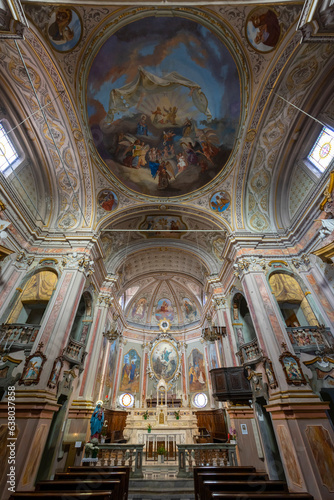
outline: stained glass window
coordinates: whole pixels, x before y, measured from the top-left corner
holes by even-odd
[[[2,123],[0,123],[0,171],[3,172],[19,158],[18,154],[15,149],[5,129],[4,128]]]
[[[120,395],[119,400],[121,406],[126,407],[132,407],[134,403],[134,398],[132,394],[126,393],[124,393]]]
[[[198,393],[194,396],[193,401],[193,403],[196,407],[201,408],[205,407],[207,405],[208,399],[205,393]]]
[[[315,143],[307,157],[312,163],[322,174],[325,170],[331,162],[333,158],[334,146],[334,131],[324,126]]]

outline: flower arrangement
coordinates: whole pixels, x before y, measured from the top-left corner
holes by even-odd
[[[237,432],[235,428],[230,427],[228,437],[228,441],[229,443],[232,439],[232,441],[236,441],[237,437]]]
[[[101,435],[103,437],[105,437],[107,435],[108,429],[105,425],[103,428],[102,426]]]
[[[157,454],[160,455],[166,455],[166,450],[164,445],[160,445],[157,450]]]
[[[149,423],[147,429],[150,434],[152,428],[150,424]]]
[[[143,413],[143,417],[146,421],[148,419],[149,415],[149,414],[147,409],[145,413]]]
[[[98,440],[97,438],[93,438],[90,442],[86,443],[85,448],[85,458],[96,458],[99,448],[97,445],[98,445]]]
[[[176,419],[179,420],[180,418],[180,411],[175,411],[174,414]]]

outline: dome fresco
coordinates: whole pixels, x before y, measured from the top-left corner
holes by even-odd
[[[97,54],[89,72],[87,90],[87,109],[89,124],[96,149],[109,170],[122,184],[140,194],[171,197],[187,194],[204,186],[222,171],[232,151],[238,127],[240,114],[240,83],[236,65],[230,53],[222,41],[208,29],[197,22],[179,17],[146,17],[123,26],[106,41]]]

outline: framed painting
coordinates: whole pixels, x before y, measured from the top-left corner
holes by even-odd
[[[276,12],[273,10],[266,7],[256,7],[249,15],[246,22],[246,37],[250,45],[257,51],[262,53],[266,53],[274,50],[280,38],[281,33],[281,29]]]
[[[176,374],[178,370],[179,366],[179,355],[175,345],[171,341],[167,340],[161,340],[155,344],[151,352],[150,359],[151,368],[156,379],[159,380],[162,378],[166,381],[171,380]]]
[[[41,351],[43,344],[39,344],[37,351],[26,358],[24,369],[20,379],[18,383],[20,385],[34,385],[39,383],[40,377],[42,370],[44,364],[46,360],[46,357]]]
[[[286,378],[288,384],[293,385],[298,385],[307,384],[307,382],[302,371],[300,364],[299,358],[288,351],[284,351],[279,358],[280,363],[281,361]]]
[[[128,392],[132,393],[139,392],[140,372],[141,359],[136,350],[131,348],[124,356],[123,364],[121,374],[121,378],[119,390],[123,392]]]

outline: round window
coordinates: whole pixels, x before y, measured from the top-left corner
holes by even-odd
[[[194,396],[193,400],[193,404],[197,407],[200,408],[204,408],[207,404],[208,400],[207,395],[204,393],[198,393]]]
[[[132,407],[134,403],[134,398],[132,394],[126,393],[124,393],[120,395],[119,400],[121,406],[126,407]]]

